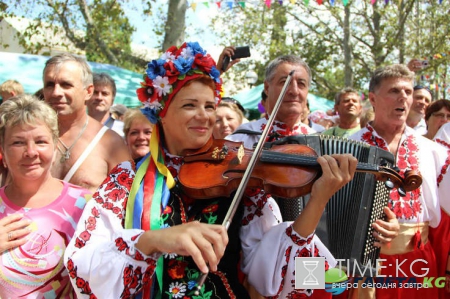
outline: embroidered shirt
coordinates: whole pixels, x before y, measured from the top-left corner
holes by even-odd
[[[415,223],[429,221],[431,227],[436,227],[440,220],[440,212],[439,199],[437,191],[437,178],[445,162],[446,156],[445,150],[437,146],[431,141],[416,133],[412,128],[406,127],[402,135],[396,157],[396,165],[400,170],[401,176],[404,176],[406,170],[410,169],[414,170],[418,170],[422,178],[422,183],[421,187],[413,191],[407,193],[405,197],[401,198],[395,188],[391,192],[389,207],[395,212],[400,223]],[[358,140],[388,150],[387,142],[369,125],[364,128],[350,137],[350,139]]]
[[[74,237],[65,253],[65,261],[76,289],[78,298],[89,298],[93,296],[100,298],[127,298],[139,292],[143,285],[151,280],[156,268],[156,262],[162,253],[146,256],[134,246],[144,231],[139,229],[124,229],[123,224],[127,199],[135,174],[133,167],[130,162],[123,162],[113,169],[105,181],[85,208]],[[323,256],[327,259],[326,267],[335,267],[335,261],[329,252],[316,236],[299,236],[292,228],[291,223],[281,222],[280,212],[274,200],[260,189],[248,190],[242,204],[241,223],[238,231],[243,255],[242,266],[250,281],[262,294],[279,298],[287,298],[296,294],[311,294],[311,290],[295,290],[295,256]],[[221,223],[223,212],[217,200],[212,199],[201,207],[191,202],[175,190],[170,190],[173,196],[166,207],[162,207],[162,218],[166,227],[194,220],[210,223]],[[175,298],[194,298],[193,289],[195,281],[199,274],[195,266],[189,259],[162,252],[165,266],[162,290],[164,296]],[[228,274],[222,268],[217,274],[208,276],[209,283],[205,284],[202,294],[205,298],[233,298],[237,296],[230,283]],[[165,162],[177,181],[177,174],[181,163],[179,157],[168,157]],[[229,261],[234,259],[234,263],[229,263],[228,267],[236,269],[237,252],[230,257],[223,257]],[[217,295],[219,289],[227,291]]]

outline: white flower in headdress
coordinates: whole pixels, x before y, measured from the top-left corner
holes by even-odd
[[[163,53],[160,59],[165,60],[166,62],[175,60],[176,59],[175,55],[171,52],[166,52],[164,53]]]
[[[162,105],[158,102],[157,101],[151,102],[148,101],[143,103],[144,107],[147,108],[158,110],[162,108]]]
[[[154,88],[155,88],[158,93],[159,96],[164,96],[170,93],[172,87],[169,83],[169,79],[166,77],[157,76],[154,80],[153,83]]]
[[[183,49],[182,50],[180,54],[180,56],[184,58],[185,59],[193,58],[194,56],[194,54],[192,48],[188,47],[187,47]]]

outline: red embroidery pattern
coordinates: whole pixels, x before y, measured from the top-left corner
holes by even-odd
[[[398,219],[402,218],[408,220],[415,219],[422,210],[421,202],[419,200],[421,193],[421,187],[412,191],[406,193],[406,196],[400,197],[398,193],[395,189],[390,192],[390,199],[388,203],[389,208],[395,213]],[[419,163],[416,155],[418,148],[414,135],[409,135],[399,146],[397,156],[397,166],[400,170],[399,173],[403,178],[406,170],[418,170]],[[367,132],[362,135],[362,140],[373,146],[377,146],[388,151],[387,143],[381,138],[375,135],[376,134],[373,128],[369,125],[366,126]]]
[[[271,297],[266,297],[269,299],[274,299],[278,298],[284,287],[284,279],[286,275],[287,271],[287,264],[290,259],[291,252],[292,250],[292,246],[290,246],[286,249],[285,254],[285,259],[286,265],[283,266],[281,272],[282,282],[276,295]]]
[[[132,298],[132,296],[142,288],[142,285],[141,281],[143,281],[143,275],[147,275],[142,273],[142,271],[141,267],[136,267],[138,268],[134,269],[131,265],[127,267],[126,266],[123,272],[123,279],[124,289],[120,297],[121,298],[127,299]]]
[[[447,173],[449,165],[450,165],[450,150],[448,151],[447,152],[447,157],[445,162],[441,169],[439,176],[438,174],[437,183],[438,188],[439,186],[442,181],[445,174]]]
[[[242,218],[242,224],[243,226],[247,225],[253,220],[255,216],[260,217],[264,214],[262,211],[268,200],[270,195],[266,194],[262,189],[256,188],[250,188],[246,190],[245,195],[243,201],[244,207],[250,212]]]
[[[134,175],[127,169],[121,167],[121,163],[111,170],[111,171],[109,176],[99,188],[97,192],[93,196],[93,200],[102,205],[102,207],[110,211],[114,214],[120,219],[124,219],[124,209],[126,208],[126,204],[128,196],[134,177]]]
[[[223,285],[227,291],[228,295],[229,295],[230,299],[236,299],[236,296],[232,290],[230,285],[229,284],[227,279],[223,273],[219,271],[218,272],[214,272],[214,274],[218,276],[221,280],[223,284]]]
[[[436,139],[435,142],[436,142],[443,145],[444,146],[449,149],[450,149],[450,144],[446,142],[445,141],[440,139]]]
[[[274,121],[270,135],[274,133],[275,133],[281,137],[298,135],[305,134],[309,134],[314,133],[312,129],[306,125],[302,123],[295,125],[292,129],[282,122]],[[261,125],[261,132],[263,132],[266,126],[266,123],[265,123]]]
[[[76,285],[77,288],[81,290],[79,291],[83,294],[89,295],[89,299],[96,299],[97,297],[93,294],[91,290],[88,282],[81,278],[77,276],[77,267],[75,267],[73,261],[69,257],[67,264],[67,269],[69,273],[69,276],[73,279],[75,279]]]
[[[301,247],[306,245],[307,244],[309,245],[311,242],[313,238],[313,236],[310,236],[310,237],[306,239],[302,238],[295,233],[292,227],[292,225],[286,228],[286,234],[296,245]]]

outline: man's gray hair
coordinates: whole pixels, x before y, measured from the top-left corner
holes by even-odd
[[[311,84],[311,71],[309,67],[305,61],[299,57],[295,55],[284,55],[276,58],[270,62],[266,68],[265,75],[265,80],[269,82],[272,80],[275,75],[275,72],[278,66],[284,63],[286,63],[294,65],[299,65],[305,68],[308,74],[308,86],[312,85]]]
[[[84,58],[68,53],[62,53],[52,57],[46,62],[43,73],[44,73],[48,67],[53,66],[58,70],[61,66],[61,65],[67,62],[73,62],[78,63],[82,71],[81,77],[84,89],[88,87],[88,86],[93,84],[93,75],[90,67]]]
[[[374,92],[381,84],[384,79],[395,78],[399,78],[409,80],[414,82],[414,73],[409,70],[405,65],[401,64],[395,64],[382,67],[375,70],[371,78],[369,86],[369,92]]]

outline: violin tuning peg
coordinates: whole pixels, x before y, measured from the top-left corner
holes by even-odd
[[[406,195],[406,193],[404,189],[400,187],[399,189],[398,187],[398,192],[401,197],[407,196]]]
[[[391,190],[394,188],[394,183],[389,179],[388,178],[385,182],[386,189],[387,187],[390,191]]]

